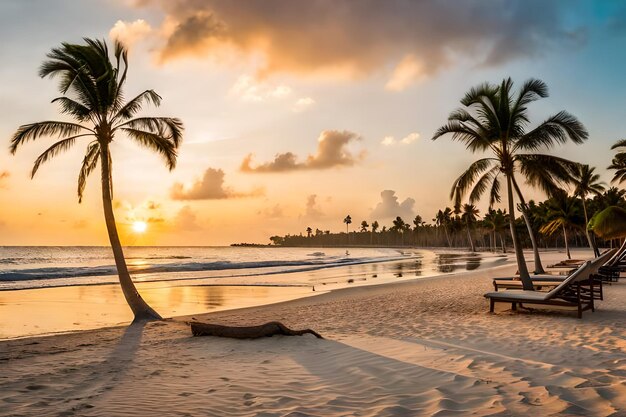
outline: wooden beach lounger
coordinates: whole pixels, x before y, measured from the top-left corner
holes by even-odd
[[[590,266],[590,274],[594,274],[589,278],[596,280],[597,294],[594,294],[596,299],[603,299],[602,282],[610,282],[615,278],[615,273],[606,269],[608,267],[602,266],[613,253],[613,251],[608,251],[591,261]],[[542,290],[551,289],[557,286],[572,274],[562,275],[539,274],[530,276],[535,290]],[[509,277],[495,278],[493,281],[495,291],[502,289],[522,289],[523,285],[518,276],[514,277]],[[572,273],[583,267],[581,266],[571,271]]]
[[[536,304],[550,306],[560,306],[573,307],[577,308],[577,312],[578,318],[582,318],[582,312],[590,309],[595,312],[594,299],[594,292],[597,285],[593,279],[590,279],[590,273],[591,263],[587,261],[584,265],[549,292],[530,291],[520,290],[508,290],[504,291],[488,293],[484,296],[490,300],[490,312],[494,312],[495,302],[510,302],[513,310],[516,310],[518,304]]]

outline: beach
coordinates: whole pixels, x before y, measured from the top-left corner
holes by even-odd
[[[488,313],[488,302],[481,296],[491,289],[491,278],[514,274],[516,266],[505,266],[395,283],[339,289],[315,296],[265,306],[178,317],[164,321],[76,332],[54,336],[23,338],[0,342],[0,363],[3,369],[0,379],[0,415],[83,415],[87,416],[202,415],[326,416],[483,415],[623,415],[626,411],[626,285],[622,282],[605,287],[605,300],[598,302],[596,312],[586,312],[581,321],[570,311],[539,310],[510,312],[510,306],[499,305],[495,315]],[[251,325],[278,320],[292,328],[313,328],[326,338],[322,340],[309,335],[296,337],[277,336],[254,340],[237,340],[213,337],[192,337],[186,321],[195,320],[220,324]],[[565,258],[561,252],[544,253],[545,265]]]

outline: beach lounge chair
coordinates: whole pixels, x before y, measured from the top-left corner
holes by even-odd
[[[496,291],[485,294],[485,297],[490,300],[490,312],[494,312],[495,302],[510,302],[513,310],[517,310],[517,305],[530,304],[536,304],[550,306],[555,306],[576,307],[578,318],[582,318],[582,312],[590,309],[595,312],[594,299],[594,292],[597,285],[595,281],[590,278],[591,263],[588,261],[580,268],[564,280],[557,286],[548,292],[517,290]]]
[[[614,250],[609,250],[604,253],[590,262],[590,274],[594,274],[590,279],[596,280],[595,284],[598,290],[594,295],[596,299],[603,300],[602,281],[606,282],[611,280],[607,272],[605,271],[603,266],[614,252]],[[556,287],[572,274],[562,275],[539,274],[530,276],[535,290],[549,290]],[[522,289],[523,285],[519,277],[509,277],[495,278],[493,281],[495,291],[502,289]],[[572,273],[581,268],[581,266],[573,270]]]

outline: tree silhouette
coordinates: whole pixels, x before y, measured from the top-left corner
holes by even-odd
[[[594,252],[596,256],[600,255],[599,251],[593,240],[587,227],[589,220],[587,209],[586,200],[588,195],[601,195],[605,188],[603,183],[600,180],[600,176],[595,173],[595,168],[585,164],[580,164],[573,180],[575,187],[574,192],[574,196],[581,198],[584,213],[585,225],[585,233],[589,246]]]

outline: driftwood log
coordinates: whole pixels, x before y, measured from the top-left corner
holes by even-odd
[[[241,339],[252,339],[266,337],[270,337],[274,335],[299,336],[306,334],[311,334],[318,338],[323,339],[321,335],[313,330],[309,329],[299,330],[293,330],[279,322],[269,322],[261,325],[241,327],[235,326],[228,326],[213,324],[193,322],[189,322],[193,336],[214,336]]]

